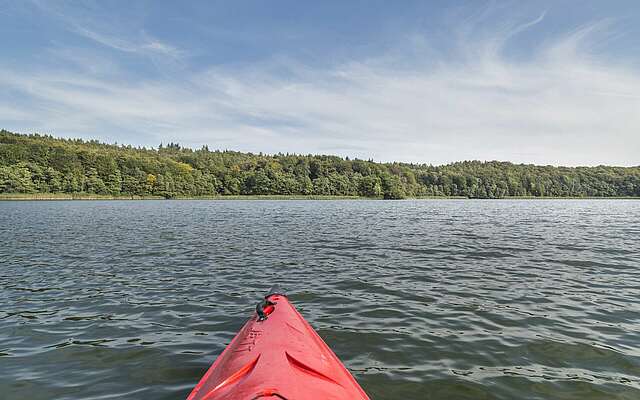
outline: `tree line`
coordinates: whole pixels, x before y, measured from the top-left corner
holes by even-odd
[[[268,155],[216,150],[212,151],[206,146],[196,150],[171,143],[152,149],[72,139],[62,139],[39,134],[23,135],[0,130],[0,193],[82,193],[121,196],[161,196],[166,198],[226,195],[323,195],[377,197],[392,199],[426,196],[460,196],[474,198],[501,198],[511,196],[557,197],[615,197],[640,196],[640,167],[556,167],[497,162],[465,161],[439,166],[423,164],[383,163],[325,155],[306,155],[284,154]]]

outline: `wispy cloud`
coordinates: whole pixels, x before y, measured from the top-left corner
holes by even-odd
[[[31,118],[29,114],[21,110],[11,106],[7,105],[0,105],[0,121],[11,121],[18,122],[27,121]]]
[[[151,36],[145,30],[138,26],[122,26],[122,19],[111,18],[109,13],[95,5],[89,7],[86,3],[76,4],[71,8],[64,3],[56,3],[38,0],[31,0],[42,12],[60,20],[64,27],[70,31],[103,46],[115,50],[143,55],[160,55],[176,59],[183,57],[185,53],[176,47]]]
[[[545,19],[544,13],[522,22],[507,24],[492,34],[476,35],[465,26],[466,31],[458,34],[458,55],[433,61],[422,58],[434,55],[424,43],[376,59],[356,60],[326,70],[283,59],[237,68],[210,68],[184,76],[131,82],[125,79],[103,79],[88,70],[83,74],[64,72],[12,70],[0,71],[0,85],[30,99],[24,111],[32,115],[31,119],[7,124],[17,130],[42,130],[68,136],[76,135],[152,145],[171,140],[194,146],[202,145],[250,151],[327,152],[379,160],[442,163],[463,159],[496,159],[523,162],[578,165],[591,164],[640,165],[640,74],[636,70],[601,59],[588,48],[609,33],[606,22],[591,23],[538,46],[526,60],[514,61],[504,55],[503,47],[519,34],[535,27]],[[126,52],[130,44],[96,36],[92,39]],[[149,41],[146,45],[161,53],[173,52],[162,44]]]
[[[133,53],[156,53],[172,57],[178,57],[182,54],[177,48],[168,44],[162,42],[157,39],[147,37],[140,41],[136,42],[124,39],[113,34],[108,34],[97,32],[74,22],[72,29],[77,33],[102,45],[121,51]]]

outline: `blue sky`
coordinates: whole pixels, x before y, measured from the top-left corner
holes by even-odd
[[[106,1],[0,0],[0,127],[24,133],[35,132],[149,146],[171,141],[191,146],[258,152],[324,153],[384,161],[400,161],[438,164],[467,159],[494,160],[561,165],[640,165],[640,2],[630,1],[351,1],[302,2],[298,1]]]

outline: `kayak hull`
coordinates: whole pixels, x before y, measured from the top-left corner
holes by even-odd
[[[190,394],[187,400],[262,400],[275,399],[298,400],[314,399],[333,400],[368,400],[369,398],[353,377],[310,325],[303,318],[284,294],[274,293],[267,296],[255,313],[216,360]]]

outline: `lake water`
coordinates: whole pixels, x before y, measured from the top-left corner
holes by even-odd
[[[275,281],[289,290],[291,300],[348,367],[373,400],[426,399],[640,399],[640,200],[432,200],[420,201],[132,201],[0,202],[0,399],[183,399],[249,316],[259,299]]]

